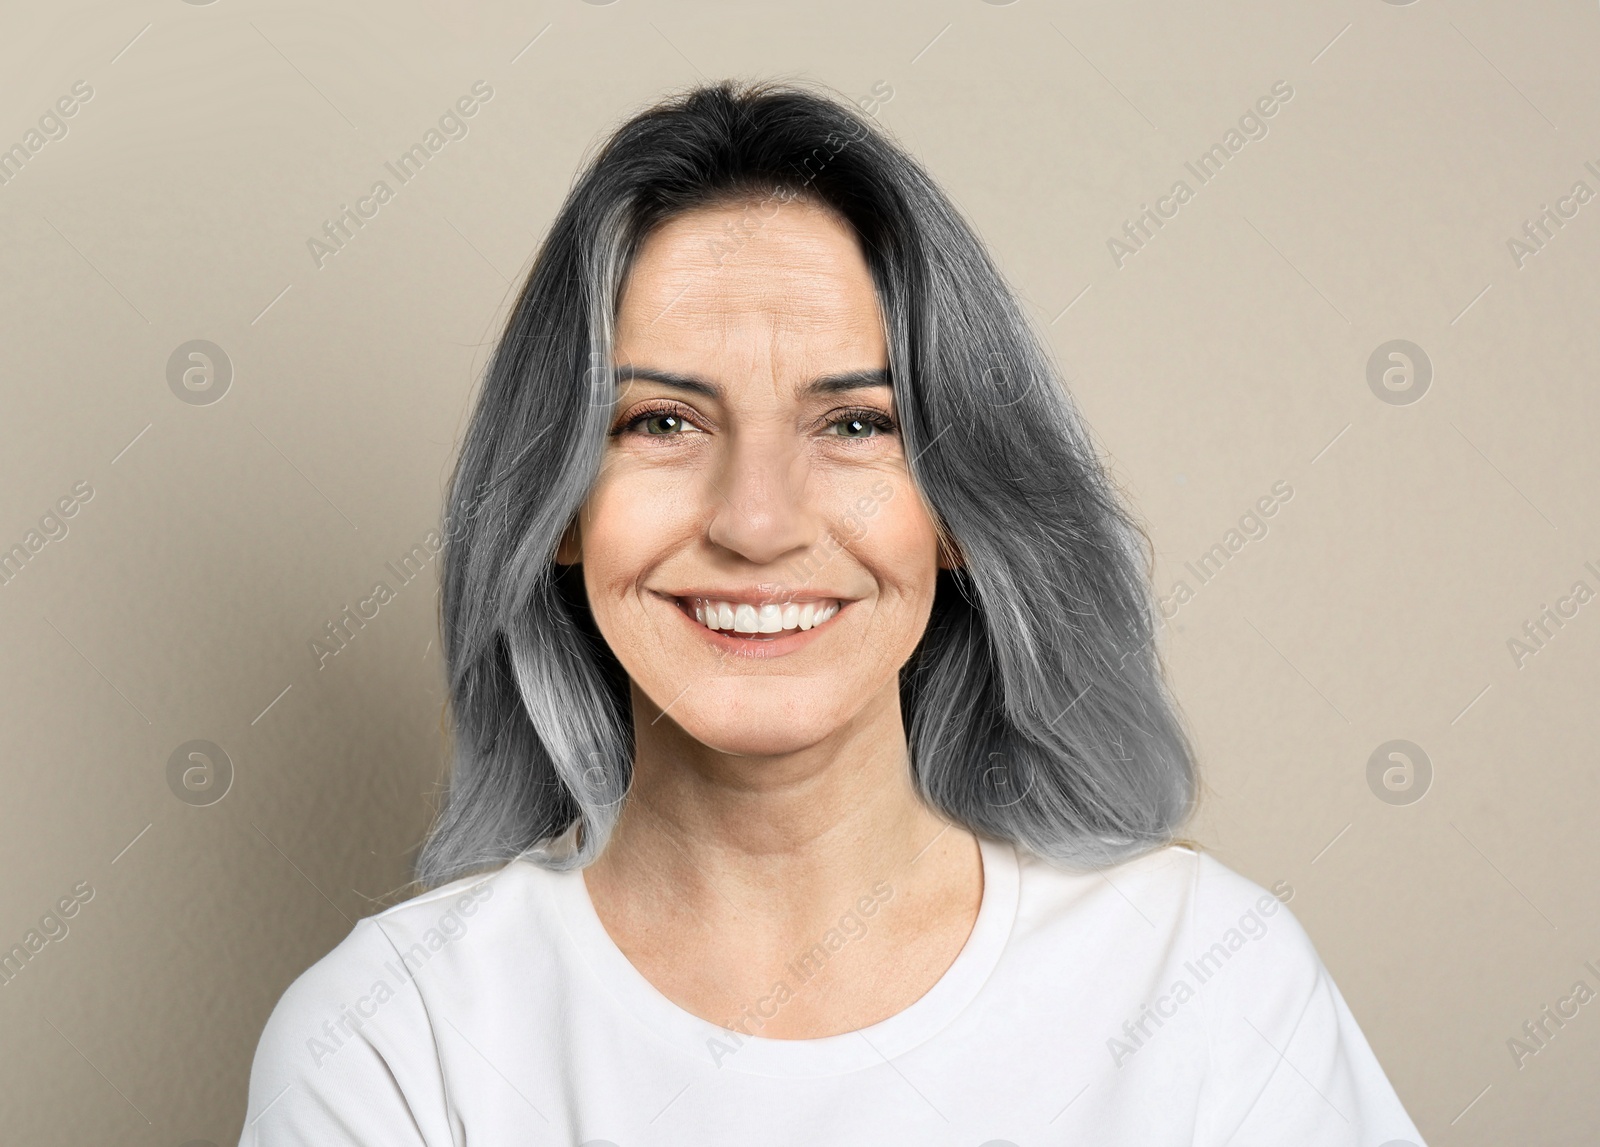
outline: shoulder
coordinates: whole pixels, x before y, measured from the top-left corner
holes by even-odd
[[[1080,926],[1092,919],[1096,932],[1121,950],[1120,957],[1132,964],[1157,962],[1211,1001],[1208,1014],[1227,1006],[1236,987],[1248,1001],[1296,1016],[1325,972],[1312,940],[1284,900],[1207,852],[1175,843],[1102,868],[1080,871],[1063,870],[1019,851],[1025,888],[1031,884],[1035,912]]]
[[[1137,910],[1143,924],[1124,930],[1136,964],[1139,950],[1161,949],[1151,962],[1161,968],[1152,1007],[1164,1015],[1193,1009],[1202,1026],[1205,1062],[1198,1143],[1225,1142],[1236,1147],[1282,1143],[1345,1144],[1421,1139],[1301,921],[1276,894],[1207,853],[1175,844],[1101,872]]]
[[[1204,992],[1214,1046],[1259,1045],[1261,1033],[1274,1030],[1286,1040],[1298,1028],[1313,1000],[1333,984],[1309,934],[1285,900],[1207,853],[1187,851],[1194,874],[1186,935],[1186,972]]]
[[[1312,940],[1286,904],[1266,888],[1203,851],[1176,843],[1102,868],[1068,870],[1018,849],[1021,878],[1018,943],[1046,963],[1072,955],[1107,993],[1125,997],[1127,1007],[1181,1010],[1189,1022],[1196,1021],[1213,1056],[1249,1051],[1250,1025],[1288,1037],[1327,976]]]
[[[1176,941],[1214,935],[1235,942],[1234,952],[1241,949],[1230,929],[1241,939],[1257,939],[1270,931],[1279,934],[1283,943],[1276,946],[1289,956],[1304,960],[1311,942],[1279,896],[1205,852],[1186,845],[1171,844],[1115,864],[1085,869],[1064,867],[1017,848],[1024,909],[1042,922],[1099,913],[1114,931],[1120,925],[1128,934],[1163,948]]]
[[[1249,966],[1251,976],[1268,976],[1273,983],[1288,982],[1306,992],[1318,976],[1327,974],[1309,934],[1281,895],[1232,869],[1209,853],[1185,850],[1193,870],[1189,933],[1196,955],[1227,964],[1239,959],[1241,967]],[[1287,888],[1280,882],[1275,888]]]
[[[449,1142],[432,1018],[415,980],[420,969],[466,933],[494,895],[502,873],[524,866],[512,865],[492,873],[455,881],[358,921],[333,949],[298,975],[280,997],[265,1024],[252,1062],[245,1141],[267,1144],[279,1141],[422,1143]]]
[[[441,946],[464,934],[485,901],[492,899],[501,871],[462,879],[418,895],[356,922],[342,941],[303,972],[286,989],[269,1021],[269,1029],[293,1018],[308,1019],[318,1011],[345,999],[358,988],[363,995],[385,980],[395,981],[402,944],[415,939]]]

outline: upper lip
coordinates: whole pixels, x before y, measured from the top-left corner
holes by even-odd
[[[756,587],[747,587],[719,589],[697,588],[674,591],[667,595],[678,599],[691,601],[696,598],[757,606],[768,604],[776,605],[817,603],[837,601],[843,603],[853,599],[841,593],[831,593],[800,590],[789,591],[777,586]]]

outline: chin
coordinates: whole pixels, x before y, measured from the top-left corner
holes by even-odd
[[[718,694],[746,692],[742,690],[707,690],[695,705],[687,705],[687,696],[667,713],[689,737],[715,751],[735,756],[778,756],[802,751],[814,746],[835,732],[840,722],[833,718],[834,706],[806,697],[769,695],[775,691],[761,690],[765,697],[718,698]]]
[[[811,731],[802,734],[800,730],[756,733],[723,728],[713,728],[697,731],[685,727],[685,731],[706,747],[723,754],[735,757],[778,757],[800,752],[815,745],[821,738]]]

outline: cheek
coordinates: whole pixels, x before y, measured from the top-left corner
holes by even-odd
[[[582,517],[584,575],[592,607],[598,615],[609,611],[648,570],[651,564],[681,532],[680,516],[687,500],[662,487],[660,479],[647,474],[628,474],[602,482],[592,494]]]
[[[865,513],[856,497],[842,505],[836,527],[842,537],[854,537],[849,545],[880,583],[880,593],[918,600],[932,597],[937,579],[937,537],[933,523],[919,497],[904,478],[890,479],[891,495],[882,501],[869,492],[865,495],[871,505]]]

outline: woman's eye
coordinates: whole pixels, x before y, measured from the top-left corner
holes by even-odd
[[[659,437],[680,436],[689,423],[682,415],[671,410],[647,410],[637,414],[618,427],[614,434],[634,434],[642,432],[646,435]]]
[[[620,434],[641,434],[654,437],[678,437],[695,427],[681,414],[671,410],[648,410],[636,414],[613,433]],[[827,425],[831,436],[849,439],[865,439],[893,434],[897,427],[887,415],[866,411],[834,417]]]
[[[647,434],[668,435],[681,431],[683,424],[683,420],[675,414],[668,412],[659,412],[641,416],[639,420],[647,429]]]
[[[845,438],[857,438],[861,439],[889,434],[894,430],[893,424],[886,416],[864,413],[843,416],[836,419],[830,425],[838,429],[834,436]]]

